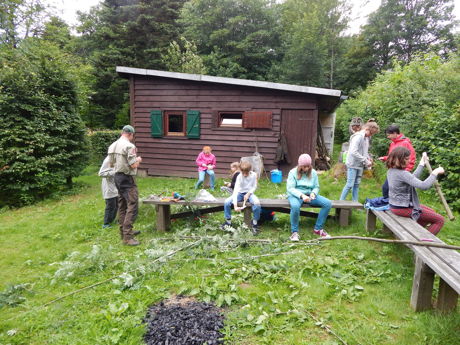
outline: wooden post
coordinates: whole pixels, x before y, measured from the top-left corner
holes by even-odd
[[[342,226],[348,226],[349,224],[349,220],[351,213],[351,209],[339,208],[337,208],[336,211],[336,216],[338,219],[339,225]]]
[[[423,262],[420,258],[416,256],[415,268],[412,289],[411,301],[410,302],[412,308],[416,311],[421,311],[426,310],[432,308],[431,301],[434,279],[434,273],[430,267]]]
[[[169,231],[171,222],[170,217],[170,205],[157,205],[157,212],[156,227],[158,231]]]
[[[252,226],[252,208],[250,206],[246,206],[243,210],[244,218],[244,222],[250,229]]]
[[[437,309],[442,312],[448,312],[453,310],[456,308],[458,299],[458,293],[453,289],[440,277],[439,290],[438,297],[436,305]]]
[[[366,230],[371,233],[375,232],[376,228],[376,216],[372,210],[368,209],[366,211],[367,214],[366,219]]]

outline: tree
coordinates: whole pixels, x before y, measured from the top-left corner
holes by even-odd
[[[452,0],[384,0],[378,10],[370,15],[368,22],[364,27],[362,34],[366,42],[373,52],[374,65],[379,71],[388,68],[393,58],[409,63],[417,54],[431,52],[447,57],[448,53],[454,49],[454,38],[452,32],[455,22],[453,18],[453,5]]]
[[[276,61],[279,44],[279,36],[277,31],[276,8],[274,1],[270,0],[192,0],[184,4],[179,21],[182,25],[184,38],[196,44],[198,53],[201,55],[210,74],[229,77],[236,77],[249,79],[264,80],[274,61]]]
[[[91,117],[87,119],[87,124],[91,127],[113,127],[116,117],[128,100],[128,88],[127,81],[119,77],[115,71],[117,65],[131,66],[141,68],[165,69],[165,66],[161,57],[171,42],[178,39],[179,33],[179,26],[175,23],[184,0],[106,0],[98,7],[92,9],[89,14],[80,14],[81,25],[77,28],[82,35],[76,48],[79,53],[90,61],[94,67],[94,75],[95,81],[90,110]]]
[[[205,74],[206,70],[202,58],[197,54],[197,50],[196,45],[190,42],[183,37],[181,37],[182,48],[176,41],[171,42],[170,46],[165,54],[162,59],[163,63],[167,66],[168,71],[188,73],[201,74]]]
[[[79,174],[87,162],[86,155],[87,151],[84,126],[77,112],[79,100],[78,86],[75,82],[79,78],[74,72],[73,62],[53,44],[37,39],[26,39],[15,49],[4,49],[0,51],[0,111],[3,131],[0,140],[0,187],[1,191],[0,206],[7,205],[20,206],[49,195],[66,182],[70,185],[73,177]]]
[[[3,45],[14,48],[18,46],[19,42],[24,39],[35,35],[40,30],[47,15],[45,11],[46,7],[41,0],[3,0],[0,3],[0,44]]]
[[[324,87],[336,87],[335,77],[339,60],[343,49],[340,36],[347,26],[348,19],[347,14],[349,10],[344,1],[338,0],[312,0],[308,1],[296,0],[288,0],[282,4],[281,13],[282,40],[284,49],[282,62],[272,69],[272,73],[275,79],[285,82]]]

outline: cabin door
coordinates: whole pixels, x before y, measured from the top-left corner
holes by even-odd
[[[280,165],[284,178],[286,178],[289,170],[296,166],[299,155],[303,153],[307,153],[311,155],[313,162],[316,146],[317,124],[317,109],[309,110],[304,109],[300,110],[288,109],[282,109],[281,131],[286,135],[290,164],[285,163]]]

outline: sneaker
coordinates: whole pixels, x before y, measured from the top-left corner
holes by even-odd
[[[140,244],[140,242],[135,239],[130,239],[128,240],[123,240],[123,244],[125,245],[132,246],[136,246]]]
[[[251,230],[253,235],[256,236],[259,232],[259,225],[257,224],[252,224],[252,226]]]
[[[110,228],[112,226],[109,224],[104,224],[102,227],[102,229]]]
[[[134,236],[138,235],[142,232],[140,231],[133,231],[132,234]]]
[[[318,235],[323,238],[329,238],[331,237],[326,231],[322,229],[318,230],[314,229],[313,232],[314,234]]]
[[[232,229],[232,227],[231,223],[225,222],[220,226],[221,230],[228,231],[231,227]]]
[[[298,233],[299,232],[293,232],[290,237],[290,240],[294,242],[298,242],[300,239]]]

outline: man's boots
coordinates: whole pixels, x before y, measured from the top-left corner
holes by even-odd
[[[132,238],[132,239],[123,240],[123,244],[125,245],[132,246],[136,246],[140,244],[140,242],[135,239]]]

